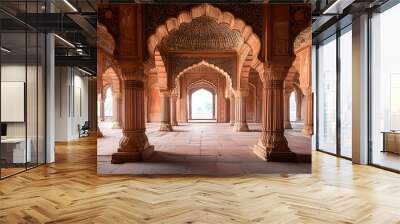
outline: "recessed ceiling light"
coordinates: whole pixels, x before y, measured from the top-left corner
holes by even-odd
[[[78,10],[67,0],[63,0],[65,4],[69,6],[69,8],[71,8],[74,12],[78,12]]]
[[[0,47],[1,51],[8,53],[9,53],[12,51],[4,47],[1,47],[1,49]]]
[[[88,75],[93,75],[93,74],[83,69],[78,67],[78,70]]]
[[[54,36],[69,46],[73,48],[77,47],[76,46],[62,37],[56,34],[54,34]]]

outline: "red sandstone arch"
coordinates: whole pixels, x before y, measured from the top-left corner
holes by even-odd
[[[204,66],[211,68],[225,77],[228,83],[228,89],[232,88],[232,81],[230,75],[222,69],[217,66],[207,62],[208,61],[202,60],[201,62],[193,64],[194,65],[189,66],[181,71],[176,77],[175,80],[175,86],[178,87],[179,85],[179,78],[187,72],[197,67]]]
[[[156,47],[162,40],[165,37],[173,30],[178,29],[182,23],[190,23],[194,19],[198,17],[205,16],[211,17],[215,19],[220,24],[224,23],[229,25],[230,28],[239,32],[244,39],[244,43],[250,47],[252,51],[252,55],[256,56],[252,59],[252,66],[255,68],[260,65],[262,66],[262,63],[258,59],[258,55],[261,47],[261,43],[259,37],[253,32],[252,28],[239,18],[235,18],[233,14],[225,11],[223,12],[218,8],[209,4],[202,4],[191,8],[191,11],[184,11],[180,13],[176,18],[171,18],[167,19],[165,23],[157,27],[155,33],[148,38],[148,49],[150,56],[154,55]]]
[[[188,111],[188,117],[190,117],[192,119],[191,115],[192,111],[192,97],[193,93],[201,89],[204,89],[208,91],[212,94],[213,106],[213,118],[215,118],[218,110],[217,105],[217,87],[211,82],[205,79],[200,79],[191,83],[188,87],[188,106],[189,110]]]
[[[242,89],[248,88],[248,79],[250,68],[252,68],[258,72],[260,76],[264,74],[264,65],[258,58],[261,46],[260,38],[253,32],[252,28],[239,18],[235,18],[233,14],[229,12],[223,11],[216,7],[209,4],[201,4],[190,9],[190,11],[183,11],[175,18],[170,18],[165,21],[165,23],[157,27],[154,34],[149,37],[147,41],[147,46],[150,58],[154,59],[154,64],[158,73],[160,89],[168,89],[167,72],[164,61],[158,47],[162,42],[163,39],[169,35],[172,31],[179,29],[180,25],[184,23],[191,23],[193,19],[203,16],[214,18],[218,24],[227,24],[231,30],[239,32],[242,37],[244,42],[238,46],[236,50],[240,54],[240,58],[238,62],[240,66],[238,73],[238,87]]]

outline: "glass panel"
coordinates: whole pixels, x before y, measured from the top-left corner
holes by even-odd
[[[318,146],[320,150],[326,151],[332,153],[336,153],[336,73],[336,37],[334,36],[328,40],[320,45],[318,49],[318,63],[319,67],[318,76]]]
[[[39,37],[38,44],[38,100],[38,155],[38,164],[42,164],[45,163],[45,126],[45,69],[45,61],[46,57],[45,50],[45,35],[39,32],[38,39]]]
[[[345,31],[340,38],[340,70],[341,68],[340,77],[340,113],[341,137],[340,135],[341,143],[341,155],[347,157],[352,158],[352,37],[351,26],[350,29]]]
[[[1,42],[2,48],[7,50],[1,50],[1,112],[2,136],[1,145],[2,177],[8,176],[25,170],[26,162],[30,162],[31,156],[31,151],[26,151],[26,130],[25,107],[26,76],[27,72],[26,59],[26,41],[27,41],[25,32],[18,33],[1,33]]]
[[[29,158],[27,166],[29,167],[33,167],[37,165],[38,155],[38,143],[37,139],[38,125],[37,121],[38,111],[37,103],[38,93],[37,83],[38,79],[38,66],[37,68],[38,60],[38,48],[37,50],[38,42],[38,36],[36,32],[28,32],[27,35],[27,61],[27,75],[26,90],[27,88],[26,100],[27,108],[26,106],[27,114],[27,146],[28,154]]]
[[[380,14],[374,15],[371,20],[372,30],[372,63],[371,86],[372,90],[371,103],[371,115],[372,159],[372,163],[393,169],[400,170],[400,105],[398,98],[400,94],[400,70],[398,56],[400,49],[398,42],[400,38],[400,33],[399,29],[393,29],[393,27],[398,27],[398,21],[400,21],[400,4]]]

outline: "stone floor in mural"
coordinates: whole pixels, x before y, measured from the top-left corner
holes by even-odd
[[[219,176],[232,175],[279,173],[311,173],[311,162],[296,163],[266,162],[262,160],[253,153],[252,148],[257,141],[260,134],[261,127],[260,124],[249,124],[250,132],[233,132],[231,125],[224,123],[194,123],[180,124],[174,128],[174,132],[158,132],[159,125],[155,123],[151,123],[147,124],[147,133],[150,144],[155,145],[155,152],[150,160],[145,162],[141,162],[120,164],[111,164],[110,162],[112,153],[117,151],[118,142],[122,134],[121,129],[111,129],[111,123],[101,123],[100,128],[105,136],[98,139],[98,146],[97,170],[99,174],[121,174],[144,175],[215,175]],[[300,157],[304,157],[309,158],[311,153],[311,139],[301,135],[299,129],[296,129],[299,125],[294,124],[294,129],[285,133],[289,143],[289,147]]]

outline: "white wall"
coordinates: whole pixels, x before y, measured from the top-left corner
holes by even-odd
[[[84,75],[77,69],[69,67],[56,67],[55,72],[55,131],[55,141],[68,141],[79,138],[78,125],[83,125],[88,119],[88,78],[81,75]]]

